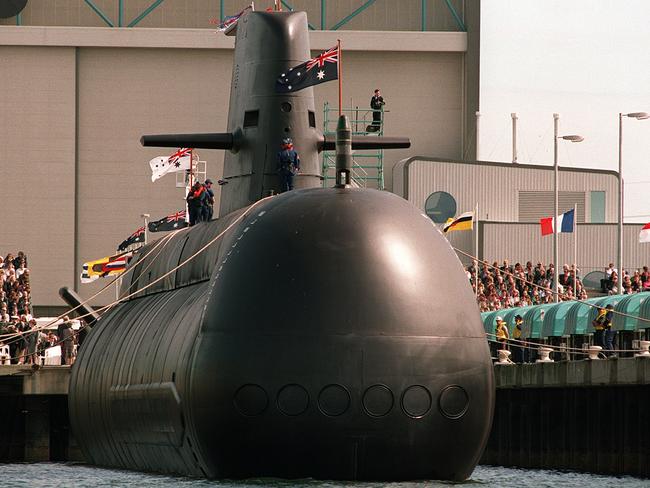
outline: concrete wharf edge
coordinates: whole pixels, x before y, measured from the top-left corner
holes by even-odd
[[[496,393],[494,420],[488,444],[481,460],[481,464],[528,468],[578,471],[619,476],[623,475],[650,478],[650,375],[650,362],[644,357],[602,360],[508,365],[495,365]]]

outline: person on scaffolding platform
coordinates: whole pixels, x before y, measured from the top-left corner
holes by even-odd
[[[382,107],[386,104],[381,94],[379,89],[375,89],[374,94],[371,99],[370,106],[373,110],[373,120],[372,124],[367,127],[367,132],[377,132],[381,129],[382,115]]]
[[[294,186],[293,184],[294,176],[300,171],[300,159],[297,153],[294,149],[292,141],[289,137],[282,140],[282,149],[278,152],[277,161],[277,169],[280,179],[280,187],[282,192],[293,190]]]

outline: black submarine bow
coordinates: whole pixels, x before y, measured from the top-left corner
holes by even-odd
[[[443,235],[421,211],[389,192],[350,187],[351,153],[355,143],[345,118],[339,120],[335,188],[321,188],[317,151],[334,144],[309,124],[314,105],[312,88],[280,96],[272,91],[276,73],[309,57],[307,18],[304,12],[249,12],[238,21],[228,128],[232,139],[223,134],[158,137],[156,144],[168,141],[172,146],[232,145],[226,153],[224,173],[230,184],[222,186],[221,218],[176,232],[159,249],[150,243],[135,255],[123,277],[122,294],[135,293],[134,297],[111,308],[92,328],[72,368],[69,399],[71,428],[87,462],[99,465],[212,478],[306,478],[350,480],[466,479],[480,458],[490,429],[494,398],[492,363],[476,303],[459,260]],[[275,154],[279,140],[290,135],[301,154],[301,174],[297,178],[298,189],[260,200],[267,190],[277,187]]]

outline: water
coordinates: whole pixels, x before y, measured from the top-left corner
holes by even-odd
[[[478,466],[470,479],[462,483],[434,481],[391,483],[359,483],[327,482],[311,480],[295,480],[291,481],[268,479],[259,479],[240,481],[210,481],[99,468],[78,464],[37,463],[33,464],[0,464],[0,483],[3,488],[24,487],[34,488],[61,487],[92,488],[133,486],[142,487],[182,487],[191,488],[208,487],[231,488],[261,488],[265,487],[284,488],[300,487],[305,488],[422,488],[460,486],[468,486],[474,488],[531,488],[560,487],[566,488],[589,487],[616,487],[645,488],[650,486],[650,481],[629,477],[615,477],[590,474],[541,470],[525,470],[487,466]]]

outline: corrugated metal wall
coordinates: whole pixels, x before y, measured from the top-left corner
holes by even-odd
[[[423,210],[427,196],[436,191],[447,191],[457,200],[458,213],[472,210],[478,201],[479,207],[479,220],[514,222],[526,221],[520,217],[520,195],[531,195],[523,192],[541,192],[553,194],[553,166],[518,165],[488,162],[453,161],[437,158],[415,157],[395,165],[393,174],[394,188],[401,189],[401,195]],[[589,191],[605,191],[605,222],[617,222],[617,201],[618,183],[617,174],[612,171],[560,168],[558,182],[562,203],[568,203],[570,208],[576,200],[579,205],[579,221],[589,220],[591,213]],[[553,203],[545,200],[539,200],[536,211],[529,200],[525,206],[525,218],[535,222],[542,216],[552,216]],[[585,194],[584,205],[579,204],[583,201],[580,194]]]
[[[542,236],[539,223],[526,224],[495,222],[479,222],[479,257],[491,263],[495,261],[502,262],[505,258],[511,263],[531,261],[535,264],[539,262],[546,264],[552,262],[553,250],[553,235]],[[574,250],[574,236],[577,236],[577,264],[584,274],[595,269],[603,271],[610,262],[616,263],[617,255],[617,224],[582,224],[578,226],[576,234],[564,233],[558,235],[558,256],[560,264],[569,264],[573,262]],[[650,244],[638,244],[638,236],[643,224],[625,224],[623,234],[624,245],[623,254],[623,268],[632,271],[645,265],[650,265]],[[466,231],[449,234],[449,241],[452,246],[474,256],[474,232]],[[464,264],[469,264],[471,259],[459,253],[459,257]]]
[[[545,217],[554,215],[554,191],[518,191],[518,222],[533,222]],[[568,211],[576,206],[577,214],[577,222],[584,223],[586,214],[585,208],[588,198],[585,191],[573,192],[575,191],[558,191],[558,214]]]

